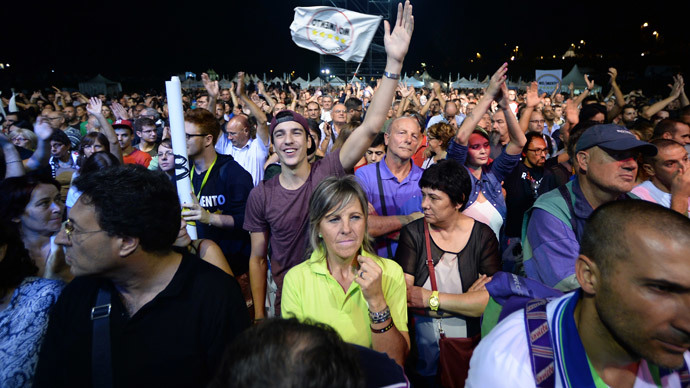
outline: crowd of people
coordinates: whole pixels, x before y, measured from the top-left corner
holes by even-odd
[[[167,102],[164,92],[88,96],[55,88],[3,98],[0,174],[0,387],[122,386],[355,387],[368,386],[564,386],[686,386],[690,380],[690,218],[690,105],[681,75],[675,77],[667,99],[647,99],[636,91],[624,95],[615,68],[609,69],[609,95],[593,94],[596,85],[585,76],[587,87],[582,93],[539,94],[536,81],[523,90],[507,88],[508,63],[499,66],[484,90],[442,89],[438,82],[417,90],[398,82],[414,27],[411,4],[399,5],[397,20],[385,24],[386,71],[375,84],[303,89],[293,85],[251,83],[239,72],[229,90],[202,74],[204,89],[182,91],[188,168],[172,144]],[[532,295],[530,288],[548,290],[550,298],[524,302],[489,328],[489,311],[503,300],[498,279],[515,279],[503,288],[508,295]],[[448,338],[480,341],[470,361],[448,359],[441,343]],[[191,180],[191,201],[181,202],[175,182]],[[196,240],[187,233],[187,225],[196,226]]]

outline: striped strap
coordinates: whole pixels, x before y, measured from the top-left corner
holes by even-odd
[[[525,322],[530,348],[530,359],[534,375],[537,388],[550,388],[555,386],[555,368],[553,346],[549,331],[546,309],[547,299],[535,299],[527,303],[525,310]]]

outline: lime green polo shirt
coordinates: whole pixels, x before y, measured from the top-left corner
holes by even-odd
[[[313,253],[309,259],[289,270],[284,278],[281,307],[283,318],[296,318],[301,321],[308,319],[329,325],[337,331],[344,341],[371,348],[372,344],[368,306],[359,285],[353,281],[346,293],[329,271],[323,249]],[[407,313],[406,286],[403,271],[396,262],[363,252],[363,255],[372,258],[382,269],[382,289],[384,297],[390,309],[393,321],[397,329],[402,332],[407,332]]]

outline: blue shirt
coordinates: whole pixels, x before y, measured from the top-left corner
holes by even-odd
[[[502,186],[501,184],[505,177],[513,171],[520,161],[520,154],[513,155],[506,153],[505,147],[499,156],[495,159],[491,165],[482,167],[481,179],[477,179],[468,168],[472,186],[469,199],[465,208],[469,208],[477,199],[481,191],[484,196],[497,210],[501,215],[505,224],[505,220],[507,213],[507,207],[502,192]],[[467,158],[468,146],[457,144],[454,139],[450,143],[447,153],[447,158],[456,160],[460,164],[464,165]]]
[[[421,191],[419,184],[423,171],[410,160],[411,170],[401,183],[389,169],[385,162],[386,156],[380,162],[380,171],[387,213],[388,216],[397,215],[405,215],[410,214],[416,211],[421,211]],[[377,179],[376,164],[370,164],[358,169],[355,173],[367,196],[368,201],[372,204],[379,216],[383,215]],[[383,257],[387,257],[388,255],[385,238],[376,238],[375,247],[378,256]],[[390,241],[393,255],[397,247],[397,241]]]
[[[427,128],[431,127],[431,126],[441,122],[446,123],[448,123],[448,121],[443,114],[439,114],[429,118],[426,129]],[[454,116],[456,121],[458,129],[460,127],[465,118],[465,116],[459,113],[458,114]]]

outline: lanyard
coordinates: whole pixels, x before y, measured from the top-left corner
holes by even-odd
[[[205,185],[206,184],[211,171],[213,168],[217,160],[217,154],[212,163],[206,172],[199,189],[198,193],[194,193],[198,200],[200,200],[201,191],[202,191]],[[192,167],[191,171],[192,183],[192,190],[194,191],[193,183],[194,171],[195,168],[193,164]]]

